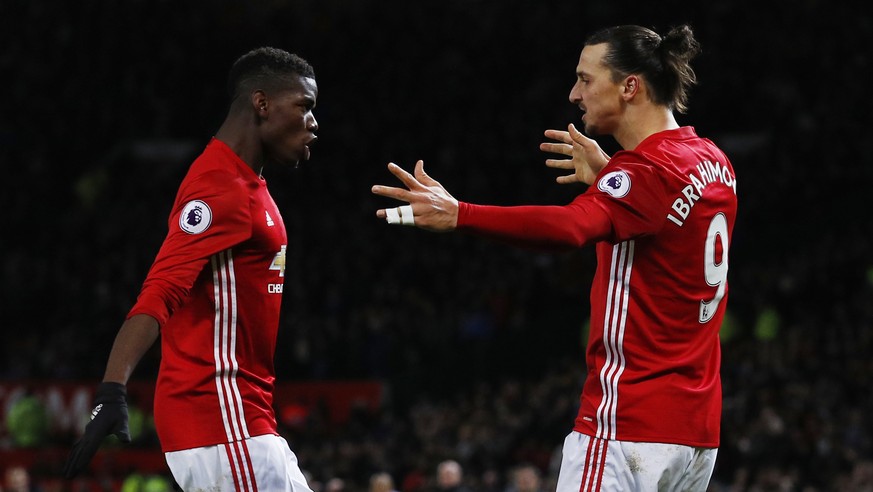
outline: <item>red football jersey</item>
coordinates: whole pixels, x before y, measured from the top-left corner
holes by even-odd
[[[191,166],[179,189],[169,219],[169,232],[147,276],[137,302],[128,315],[149,314],[161,323],[162,358],[156,388],[154,411],[156,428],[164,452],[238,441],[248,437],[277,432],[272,402],[275,375],[273,363],[283,285],[287,238],[283,220],[266,186],[266,182],[221,141],[214,138]]]
[[[737,205],[735,173],[725,154],[710,141],[699,137],[691,126],[654,133],[631,151],[618,151],[587,191],[567,206],[490,207],[461,203],[458,227],[521,244],[544,246],[580,246],[596,242],[597,268],[591,291],[591,328],[586,356],[588,372],[574,429],[595,437],[628,441],[671,443],[702,447],[718,447],[721,411],[720,348],[718,333],[726,310],[728,253]]]

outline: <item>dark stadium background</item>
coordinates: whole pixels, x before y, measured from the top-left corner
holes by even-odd
[[[695,65],[701,83],[691,93],[691,111],[679,118],[726,149],[738,174],[739,215],[732,246],[728,319],[723,329],[724,425],[719,459],[711,490],[868,490],[873,484],[873,356],[873,262],[871,254],[870,76],[873,17],[850,2],[676,2],[541,1],[501,2],[497,0],[192,2],[11,0],[0,3],[0,161],[3,165],[0,318],[0,472],[23,464],[40,490],[114,490],[132,474],[165,474],[144,404],[145,430],[131,447],[107,446],[90,472],[76,483],[59,481],[60,468],[77,426],[48,419],[45,434],[37,424],[21,442],[20,428],[45,409],[48,390],[88,392],[99,379],[115,332],[133,301],[166,230],[166,219],[178,181],[225,116],[224,75],[235,58],[256,46],[273,45],[300,54],[316,67],[320,136],[311,161],[299,168],[264,171],[289,230],[289,251],[282,326],[276,360],[279,380],[291,394],[303,387],[323,396],[347,383],[377,386],[368,406],[346,399],[278,399],[282,431],[317,488],[338,477],[349,491],[363,491],[372,472],[388,471],[402,492],[431,490],[436,463],[449,457],[462,463],[468,485],[478,491],[504,491],[510,469],[526,461],[540,466],[547,488],[555,478],[551,460],[572,423],[581,375],[588,288],[594,267],[593,250],[544,255],[456,234],[437,235],[383,224],[373,213],[390,202],[370,195],[371,184],[395,182],[384,166],[391,160],[408,169],[418,158],[460,200],[494,204],[565,203],[582,189],[556,185],[537,147],[546,128],[563,128],[580,117],[567,98],[582,41],[594,28],[632,22],[661,30],[689,21],[705,49]],[[153,349],[134,376],[147,395],[160,355]]]

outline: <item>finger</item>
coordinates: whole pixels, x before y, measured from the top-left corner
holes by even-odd
[[[421,188],[421,184],[416,180],[414,176],[397,165],[393,163],[389,163],[388,166],[389,171],[397,177],[405,186],[411,190]]]
[[[560,184],[567,184],[576,183],[579,181],[575,174],[569,174],[571,175],[560,176],[556,178],[556,182]]]
[[[601,149],[595,140],[586,136],[577,130],[573,124],[569,124],[570,134],[574,144],[581,146],[586,153],[588,162],[602,167],[611,157],[606,152]],[[602,160],[602,162],[592,162],[592,160]],[[600,158],[595,157],[598,154]]]
[[[65,463],[63,473],[65,478],[69,479],[73,478],[78,474],[80,466],[79,465],[80,443],[78,440],[73,447],[69,456]]]
[[[574,124],[571,123],[568,127],[568,133],[573,143],[576,143],[586,148],[593,140],[587,137],[577,130]]]
[[[399,188],[379,185],[375,185],[371,187],[371,192],[378,195],[403,201],[410,202],[413,196],[413,195],[410,191]]]
[[[547,152],[560,154],[569,156],[572,155],[572,145],[561,143],[557,143],[545,142],[540,144],[540,150]]]
[[[115,435],[121,442],[125,443],[129,443],[131,442],[131,438],[130,434],[129,429],[126,425],[124,428],[115,433]]]
[[[546,166],[553,168],[560,169],[575,169],[574,165],[572,160],[568,159],[547,159],[545,162]]]
[[[424,164],[423,160],[418,160],[415,165],[414,171],[414,175],[417,180],[421,183],[425,185],[430,186],[439,185],[439,183],[428,175],[424,170]]]
[[[395,224],[411,226],[415,225],[414,215],[411,204],[398,207],[385,209],[386,216],[385,218],[388,224]]]
[[[548,138],[562,142],[568,144],[572,143],[569,133],[566,131],[549,129],[544,131],[544,135]]]
[[[99,442],[95,444],[93,439],[85,435],[77,441],[72,450],[65,467],[64,473],[66,478],[73,478],[87,465],[96,453]]]
[[[113,428],[111,432],[113,434],[123,443],[130,443],[131,441],[126,405],[122,407],[123,409],[123,417],[119,419]]]

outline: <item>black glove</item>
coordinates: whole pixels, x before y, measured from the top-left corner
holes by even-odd
[[[131,440],[128,425],[128,410],[125,385],[118,383],[104,382],[98,386],[95,396],[95,407],[92,411],[91,420],[87,425],[83,435],[73,446],[64,468],[64,474],[66,478],[73,478],[89,463],[105,437],[113,433],[123,442],[128,444]]]

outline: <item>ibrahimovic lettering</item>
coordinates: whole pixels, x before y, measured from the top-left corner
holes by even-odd
[[[696,166],[697,173],[692,172],[687,174],[692,184],[686,186],[672,204],[672,210],[677,214],[668,213],[667,218],[678,226],[682,226],[689,215],[696,202],[701,198],[706,187],[712,183],[719,182],[732,189],[736,196],[736,181],[727,166],[722,166],[719,162],[703,161]]]

